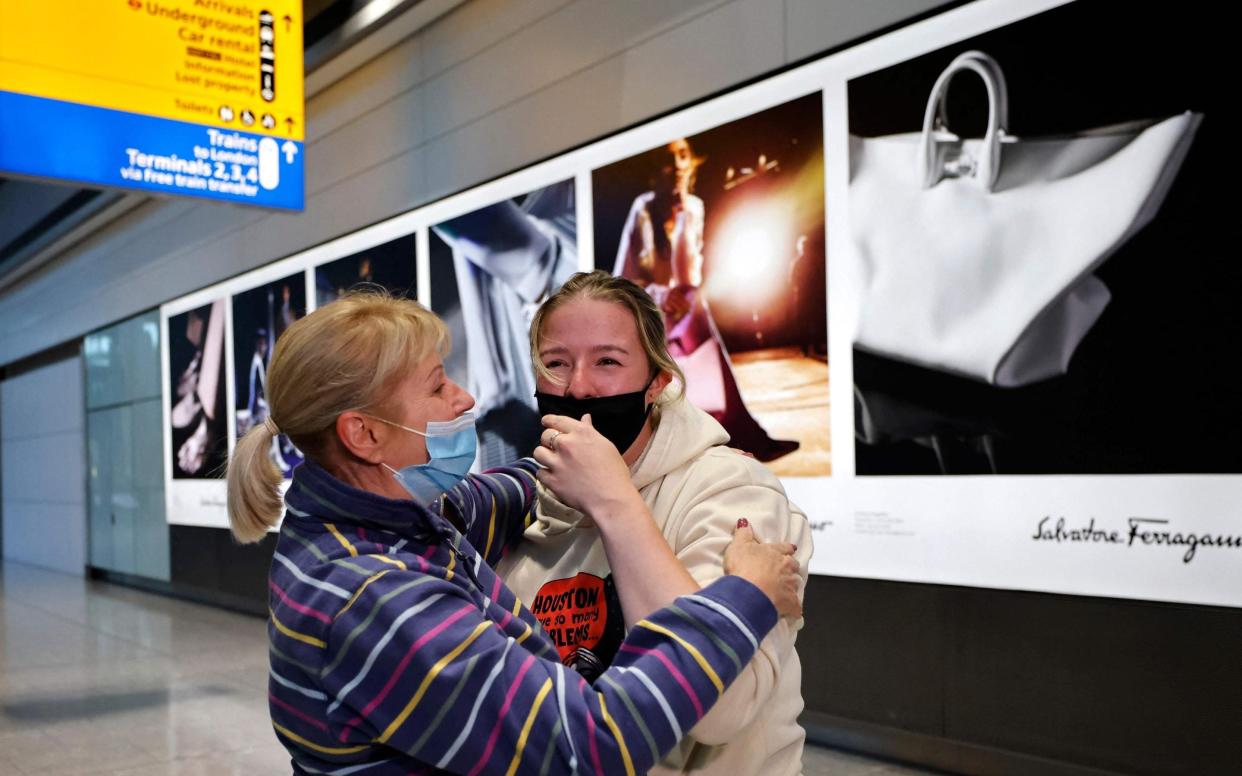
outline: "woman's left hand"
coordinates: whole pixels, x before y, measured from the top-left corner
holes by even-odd
[[[597,520],[606,520],[616,514],[627,514],[636,501],[641,505],[641,498],[632,484],[629,469],[613,444],[595,430],[588,414],[579,421],[565,416],[548,415],[541,418],[545,428],[533,456],[544,467],[537,474],[538,480],[551,490],[563,504],[590,515]]]

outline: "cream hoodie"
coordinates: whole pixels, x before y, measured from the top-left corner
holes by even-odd
[[[723,576],[722,561],[738,519],[746,516],[760,540],[794,542],[804,581],[813,544],[806,516],[788,500],[778,479],[763,464],[723,447],[729,436],[714,419],[685,400],[664,403],[660,423],[632,470],[633,480],[674,552],[701,586]],[[783,619],[760,645],[760,650],[716,704],[679,745],[650,773],[743,776],[800,774],[805,733],[796,720],[803,708],[800,661],[793,645],[802,622]],[[565,655],[580,646],[604,652],[601,659],[610,664],[621,613],[611,590],[610,570],[598,530],[588,517],[563,505],[541,487],[537,522],[526,531],[525,539],[497,568],[508,586],[533,610]]]

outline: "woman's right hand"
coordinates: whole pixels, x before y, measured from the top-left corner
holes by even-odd
[[[755,585],[768,596],[781,616],[795,619],[802,616],[802,605],[799,596],[801,581],[798,562],[793,556],[796,546],[788,543],[760,543],[745,519],[741,519],[724,554],[724,573],[740,576]]]
[[[535,475],[565,505],[590,515],[597,522],[611,522],[613,517],[638,516],[650,518],[645,505],[633,484],[628,467],[614,445],[595,430],[588,413],[580,420],[558,415],[546,415],[541,419],[546,429],[541,436],[541,443],[532,454],[543,468]]]

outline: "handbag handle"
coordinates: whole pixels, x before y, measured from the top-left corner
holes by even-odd
[[[946,177],[975,177],[987,191],[991,191],[999,174],[1001,141],[1006,135],[1005,127],[1008,123],[1008,93],[1006,81],[998,63],[990,56],[980,51],[971,50],[958,55],[940,75],[933,86],[925,112],[918,162],[924,174],[924,188],[930,188]],[[978,73],[986,88],[989,102],[988,122],[978,160],[961,150],[961,140],[947,129],[947,95],[953,77],[965,71]],[[953,145],[958,154],[950,156],[945,146]]]

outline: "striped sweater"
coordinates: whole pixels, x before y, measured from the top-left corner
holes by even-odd
[[[775,608],[757,588],[739,577],[727,577],[650,615],[629,633],[613,665],[593,685],[558,662],[558,652],[529,610],[502,583],[491,568],[532,519],[535,463],[528,461],[465,479],[429,511],[410,501],[392,500],[346,486],[309,460],[295,471],[270,576],[270,709],[276,734],[292,755],[295,773],[374,774],[443,773],[494,774],[643,774],[693,726],[748,661],[777,618]]]

